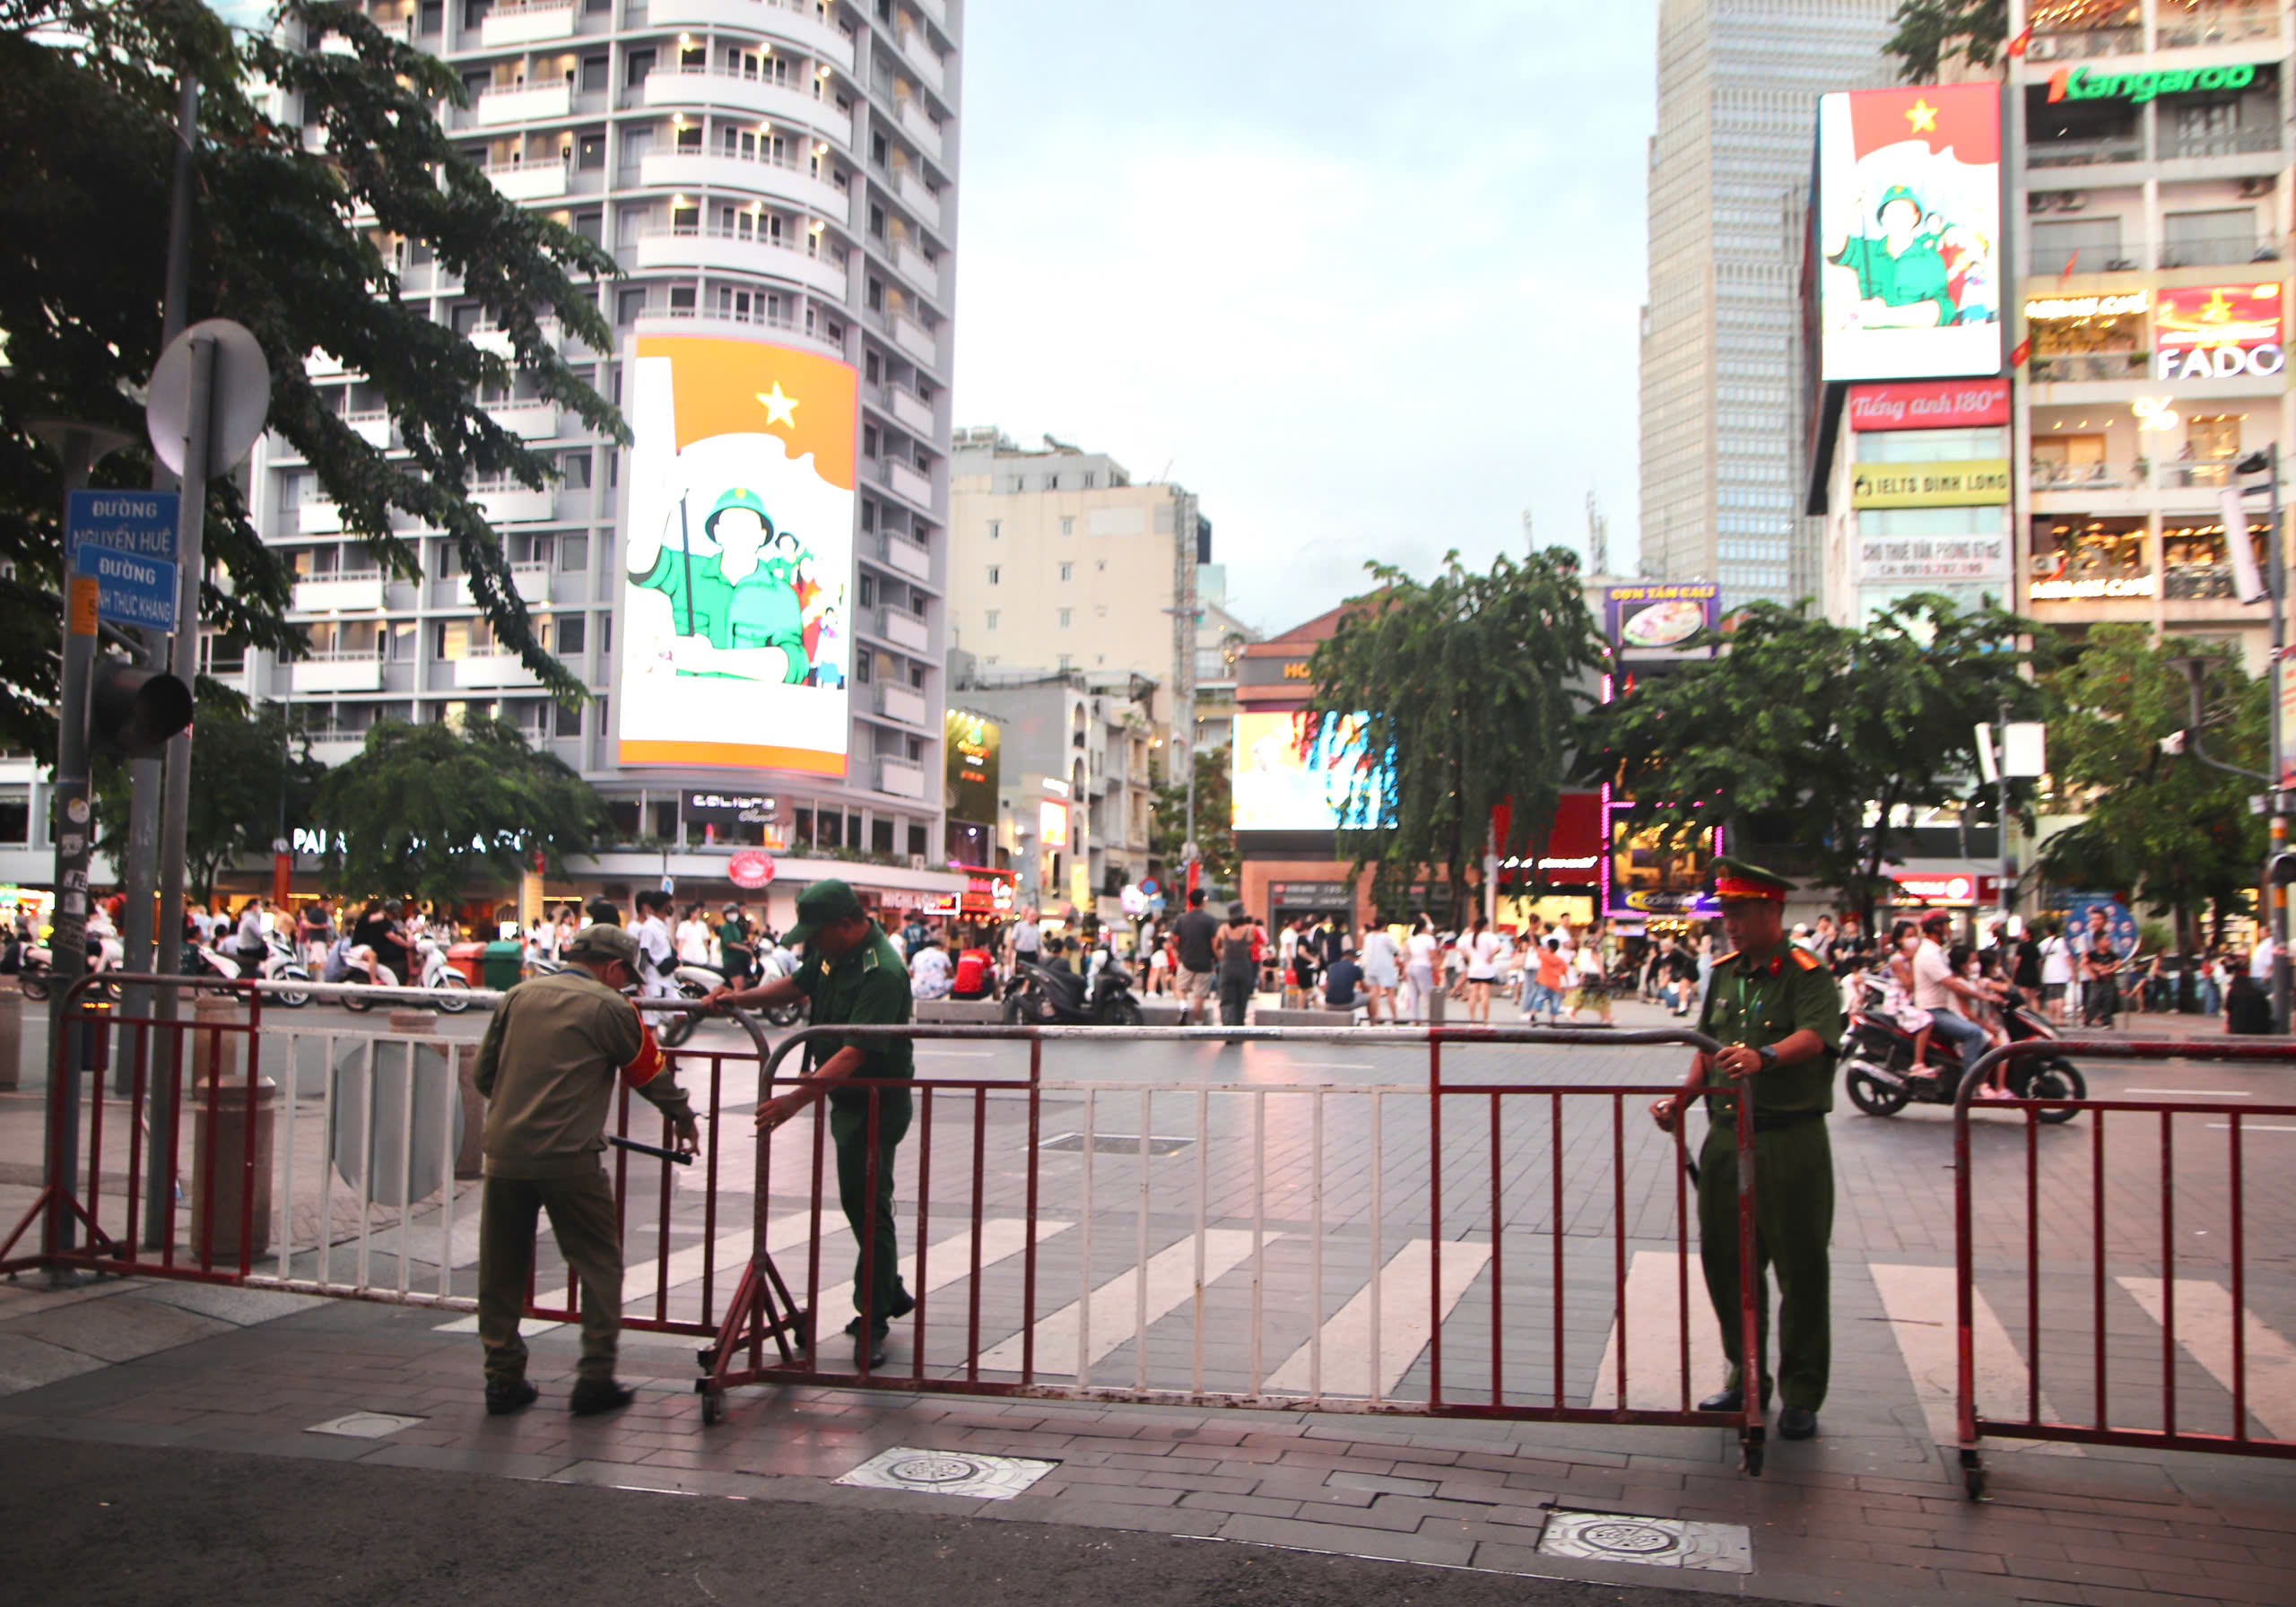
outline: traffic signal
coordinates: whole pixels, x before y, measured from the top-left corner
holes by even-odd
[[[117,656],[100,656],[91,667],[89,714],[89,740],[93,751],[120,758],[156,757],[172,737],[190,725],[195,713],[191,689],[172,674],[134,668]]]

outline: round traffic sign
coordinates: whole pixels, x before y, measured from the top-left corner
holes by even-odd
[[[206,474],[225,474],[246,456],[265,430],[271,394],[269,365],[255,336],[244,326],[229,319],[208,319],[187,327],[164,351],[152,373],[146,405],[147,430],[157,456],[178,476],[186,473],[187,442],[193,413],[194,345],[206,342],[212,350]]]

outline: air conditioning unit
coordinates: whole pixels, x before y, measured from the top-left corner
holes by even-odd
[[[2276,180],[2274,177],[2258,175],[2245,178],[2240,180],[2239,193],[2242,198],[2250,199],[2259,198],[2272,194],[2276,187]]]
[[[909,865],[911,870],[921,871],[927,869],[926,856],[921,854],[909,854]]]
[[[2057,210],[2067,212],[2078,211],[2085,207],[2088,198],[2084,191],[2066,191],[2059,194],[2057,201]]]
[[[2055,195],[2051,192],[2036,190],[2028,192],[2028,213],[2039,213],[2051,210],[2055,204]]]

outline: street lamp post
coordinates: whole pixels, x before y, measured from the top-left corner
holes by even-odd
[[[2282,681],[2286,673],[2285,566],[2277,443],[2240,459],[2236,471],[2244,476],[2264,473],[2264,485],[2243,485],[2239,494],[2224,497],[2227,550],[2237,557],[2246,556],[2247,518],[2231,517],[2244,506],[2239,499],[2261,492],[2268,498],[2267,567],[2261,584],[2269,604],[2270,637],[2269,742],[2267,771],[2268,834],[2267,856],[2258,888],[2258,924],[2273,938],[2274,955],[2271,982],[2275,1031],[2284,1034],[2290,1030],[2292,977],[2285,909],[2275,873],[2283,863],[2289,846],[2289,816],[2283,758],[2287,733],[2283,729]]]

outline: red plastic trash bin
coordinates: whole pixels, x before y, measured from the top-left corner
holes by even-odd
[[[447,960],[474,988],[483,986],[483,966],[486,947],[485,942],[472,942],[452,944],[447,951]]]

